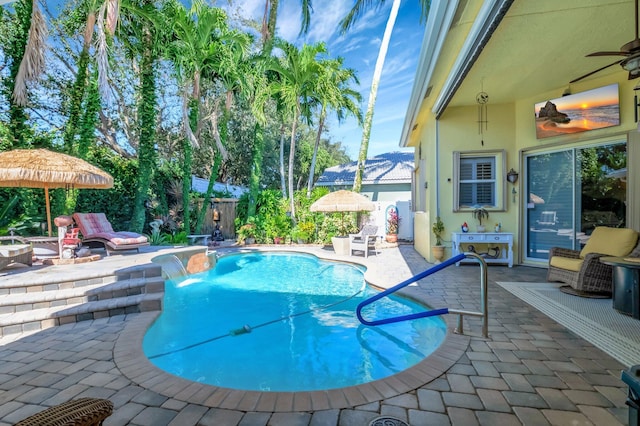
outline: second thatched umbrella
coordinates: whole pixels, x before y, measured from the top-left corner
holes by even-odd
[[[338,191],[332,192],[318,199],[310,206],[310,210],[316,212],[348,212],[369,211],[373,211],[375,207],[374,203],[370,201],[367,197],[355,192],[346,190],[340,190]]]
[[[0,153],[0,187],[44,188],[45,196],[48,235],[51,236],[51,216],[48,192],[50,188],[105,189],[113,187],[113,179],[111,175],[81,159],[64,154],[42,149],[17,149]]]
[[[366,197],[356,192],[345,190],[339,190],[328,194],[315,201],[310,207],[310,211],[316,212],[337,213],[341,213],[341,226],[340,233],[343,235],[332,238],[334,249],[337,254],[348,254],[348,238],[341,242],[337,241],[346,235],[346,231],[344,223],[344,212],[374,211],[376,205]]]

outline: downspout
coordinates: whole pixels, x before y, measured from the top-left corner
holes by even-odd
[[[439,154],[439,119],[436,118],[435,123],[436,124],[435,129],[435,183],[435,206],[436,216],[440,216],[440,191]],[[436,220],[433,217],[432,220]]]

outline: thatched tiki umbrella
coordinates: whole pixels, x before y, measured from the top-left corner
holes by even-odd
[[[332,192],[316,200],[310,207],[310,211],[317,212],[348,212],[369,211],[373,211],[375,207],[374,203],[370,201],[367,197],[355,192],[346,190],[340,190],[338,191]]]
[[[344,222],[344,212],[374,211],[375,205],[366,197],[356,192],[345,190],[340,190],[338,191],[332,192],[316,200],[310,207],[310,211],[315,212],[322,212],[331,213],[338,212],[342,213],[342,222]],[[342,223],[342,231],[344,234],[344,223]]]
[[[107,189],[113,187],[113,179],[111,175],[81,159],[64,154],[50,151],[45,149],[17,149],[0,153],[0,187],[7,187],[44,188],[46,207],[48,236],[52,236],[50,204],[48,192],[50,188]]]

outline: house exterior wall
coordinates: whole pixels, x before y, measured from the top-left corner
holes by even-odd
[[[360,193],[368,197],[372,201],[386,201],[411,200],[411,183],[399,183],[397,184],[363,184]]]
[[[436,239],[430,230],[436,216],[440,216],[445,225],[445,243],[448,247],[447,254],[450,255],[451,232],[458,231],[463,223],[467,222],[473,231],[476,222],[471,215],[470,209],[454,211],[453,187],[454,183],[454,151],[475,152],[505,150],[505,172],[511,168],[518,169],[518,154],[515,144],[515,117],[513,105],[488,105],[489,122],[481,135],[478,130],[477,115],[477,107],[465,107],[448,109],[438,122],[433,133],[421,135],[421,150],[426,157],[427,165],[427,189],[422,181],[417,184],[418,199],[424,198],[426,202],[425,216],[416,217],[414,233],[417,251],[427,259],[431,257],[430,247]],[[499,196],[504,211],[490,210],[489,224],[501,222],[505,231],[514,230],[516,226],[515,208],[511,203],[511,198],[505,195],[512,188],[506,184],[506,180],[499,179]],[[498,164],[498,173],[502,174],[502,164]]]
[[[417,134],[411,135],[411,141],[426,163],[425,181],[416,182],[415,204],[417,209],[414,225],[415,249],[427,259],[434,262],[429,248],[435,238],[430,230],[436,215],[440,215],[445,225],[447,256],[451,255],[451,232],[459,230],[462,223],[467,222],[473,232],[476,224],[469,211],[453,211],[453,152],[486,151],[504,150],[506,160],[504,170],[499,169],[501,183],[500,196],[505,197],[503,211],[490,211],[488,226],[500,221],[503,231],[514,233],[514,247],[515,263],[520,263],[522,258],[519,243],[522,237],[524,211],[521,197],[525,196],[523,173],[523,154],[570,147],[574,148],[609,142],[626,141],[628,149],[627,219],[629,228],[640,229],[640,190],[640,170],[640,138],[634,116],[634,87],[637,81],[618,80],[611,76],[590,80],[586,83],[572,85],[572,91],[576,93],[615,83],[619,83],[621,125],[569,135],[540,139],[536,138],[535,127],[534,104],[543,100],[558,98],[565,88],[558,87],[530,98],[520,100],[511,104],[488,104],[488,125],[479,135],[477,106],[450,108],[437,120],[433,114],[425,114],[425,110],[430,111],[429,105],[422,104],[421,113],[426,117]],[[513,167],[521,176],[515,186],[506,181],[506,171]],[[514,187],[517,193],[514,200],[511,192]],[[420,158],[416,158],[416,164],[420,164]],[[416,176],[421,180],[422,172]]]

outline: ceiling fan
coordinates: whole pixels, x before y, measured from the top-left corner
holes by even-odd
[[[639,1],[635,0],[635,38],[621,47],[619,51],[602,51],[590,53],[585,57],[606,56],[624,56],[624,58],[588,73],[571,81],[570,83],[574,83],[601,71],[614,65],[619,64],[626,70],[629,72],[628,79],[631,80],[640,77],[640,49],[639,26],[638,19]]]

